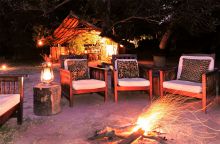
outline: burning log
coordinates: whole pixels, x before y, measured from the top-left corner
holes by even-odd
[[[130,125],[125,127],[115,128],[107,127],[101,130],[96,131],[94,136],[93,136],[87,139],[91,140],[106,139],[112,141],[114,141],[120,139],[118,138],[123,139],[118,142],[115,143],[120,144],[131,144],[131,143],[136,141],[139,139],[148,139],[156,141],[162,144],[165,144],[167,140],[165,137],[160,136],[161,133],[153,131],[148,134],[149,135],[144,135],[145,131],[141,129],[141,128],[134,132],[130,131],[136,126],[134,125]]]
[[[87,139],[92,140],[107,138],[110,140],[114,138],[115,136],[116,138],[115,131],[113,130],[109,131],[103,131],[105,132],[96,131],[94,136],[93,136]]]
[[[142,135],[143,137],[144,131],[141,129],[139,129],[139,130],[135,132],[130,135],[129,136],[129,137],[125,139],[118,143],[119,144],[130,144],[134,141],[141,137]]]
[[[95,136],[93,136],[87,139],[91,140],[100,139],[104,138],[113,139],[117,137],[120,138],[124,138],[128,137],[131,133],[130,131],[134,128],[135,125],[129,125],[127,126],[116,128],[107,127],[101,130],[96,131],[94,135]]]

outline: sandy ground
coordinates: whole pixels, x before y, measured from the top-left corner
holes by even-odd
[[[113,102],[113,94],[109,90],[109,100],[105,103],[103,102],[103,98],[96,94],[89,94],[77,95],[75,99],[75,104],[73,108],[68,107],[68,101],[63,97],[61,100],[62,111],[58,114],[50,116],[36,116],[33,112],[33,87],[40,81],[40,67],[20,67],[12,70],[13,72],[26,73],[29,76],[25,78],[24,105],[24,123],[20,126],[16,124],[16,119],[10,119],[0,130],[0,144],[12,143],[15,144],[87,144],[91,143],[95,144],[104,143],[99,141],[89,141],[88,138],[93,135],[95,131],[103,128],[107,126],[117,127],[118,126],[124,126],[135,122],[138,117],[144,108],[149,106],[148,95],[142,92],[127,92],[119,93],[119,101],[117,104]],[[207,115],[200,111],[196,113],[197,117],[192,119],[197,121],[201,120],[205,120],[203,128],[197,130],[200,131],[215,133],[215,136],[210,136],[206,139],[195,138],[196,134],[191,132],[195,128],[188,125],[182,126],[182,130],[178,129],[175,131],[176,127],[172,127],[172,134],[168,134],[166,135],[168,139],[167,143],[175,143],[179,144],[194,143],[220,144],[220,106],[216,104],[209,109]],[[194,101],[190,104],[196,109],[201,108],[200,101]],[[58,67],[54,69],[55,75],[55,81],[59,83],[59,74]],[[215,129],[211,131],[208,127]]]

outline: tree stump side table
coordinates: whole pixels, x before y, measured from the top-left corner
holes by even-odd
[[[37,115],[43,116],[47,116],[59,113],[61,110],[60,104],[61,96],[61,87],[58,83],[54,83],[48,84],[38,83],[40,84],[35,85],[33,89],[34,95],[34,113]]]

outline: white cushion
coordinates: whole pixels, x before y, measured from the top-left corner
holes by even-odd
[[[20,94],[0,94],[0,116],[2,115],[9,110],[14,106],[20,102]]]
[[[115,70],[118,70],[117,63],[119,61],[136,61],[137,65],[138,65],[137,59],[119,59],[115,60]]]
[[[167,81],[163,82],[163,87],[166,88],[177,90],[181,90],[194,93],[201,93],[202,91],[202,84],[200,83],[193,82],[189,81],[177,80],[170,80],[172,81]]]
[[[68,63],[66,62],[71,61],[75,61],[88,60],[86,59],[65,59],[64,62],[64,69],[68,70]]]
[[[73,81],[72,84],[74,90],[78,90],[89,89],[93,89],[106,87],[105,81],[93,79],[87,79],[85,80],[81,80]]]
[[[150,81],[143,78],[121,78],[123,79],[118,79],[118,85],[121,86],[149,86],[150,85]]]
[[[210,62],[208,70],[210,71],[214,70],[214,59],[212,57],[206,56],[181,56],[179,62],[177,75],[177,79],[179,79],[182,71],[183,59],[183,58],[187,59],[191,59],[204,60],[211,60],[211,62]]]

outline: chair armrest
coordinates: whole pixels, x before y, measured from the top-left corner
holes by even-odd
[[[208,77],[209,76],[218,74],[218,69],[216,67],[213,71],[209,71],[204,74]]]
[[[206,87],[206,92],[210,94],[213,93],[217,92],[216,91],[216,87],[218,84],[218,77],[219,77],[218,73],[218,69],[214,69],[213,71],[209,71],[203,74],[202,77],[202,84],[205,89]]]
[[[72,76],[70,71],[68,70],[67,70],[60,68],[60,79],[61,85],[68,84],[68,85],[72,84]]]
[[[101,80],[103,80],[107,82],[108,77],[107,76],[108,70],[105,68],[93,67],[89,67],[90,69],[90,78]]]
[[[67,96],[72,95],[72,75],[70,71],[60,68],[60,79],[61,87],[62,95],[66,95]]]
[[[160,79],[163,81],[161,82],[166,81],[173,80],[177,78],[177,67],[172,67],[174,68],[164,68],[160,69]]]

